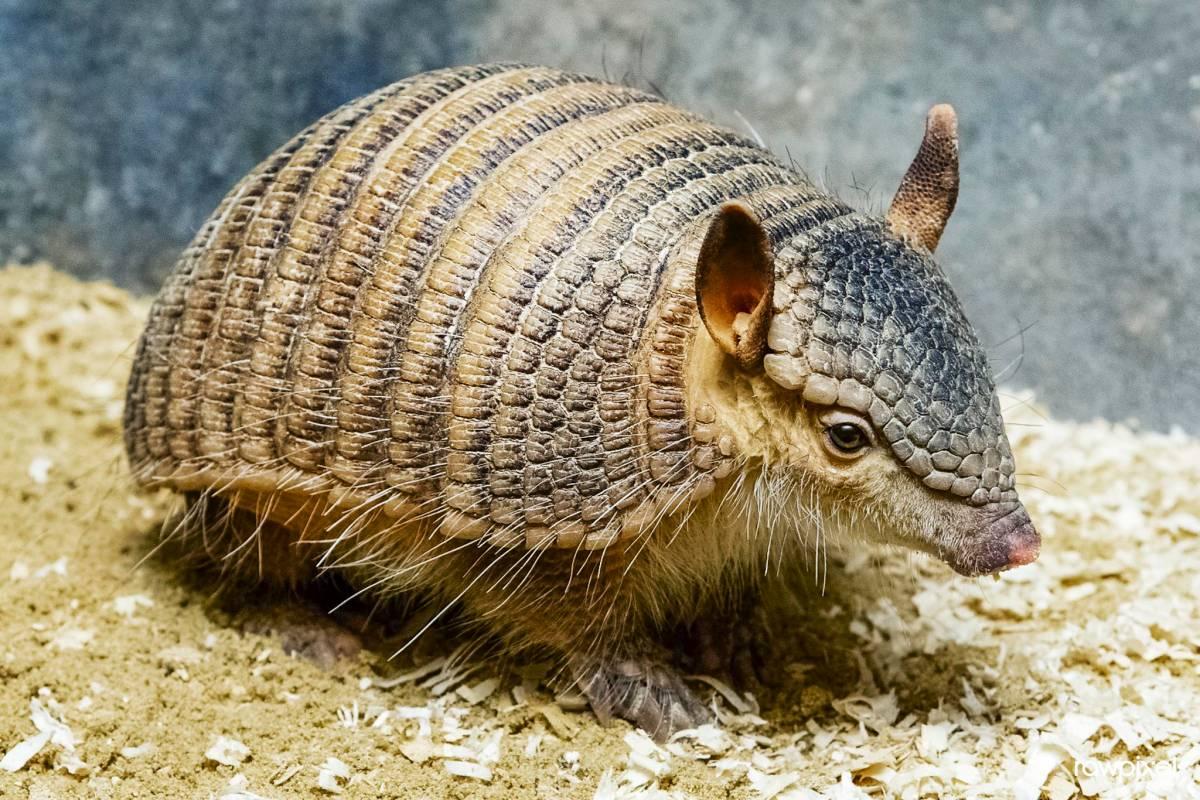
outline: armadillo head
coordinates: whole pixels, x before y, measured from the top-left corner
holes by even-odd
[[[957,196],[957,146],[953,110],[939,105],[929,115],[925,139],[884,221],[852,213],[784,242],[771,242],[748,207],[733,203],[722,208],[708,231],[697,270],[698,303],[711,336],[747,373],[758,369],[782,401],[764,413],[769,431],[758,434],[785,440],[779,452],[826,498],[873,533],[938,555],[963,575],[981,575],[1032,562],[1041,543],[1014,487],[1014,464],[987,358],[950,285],[931,256]]]

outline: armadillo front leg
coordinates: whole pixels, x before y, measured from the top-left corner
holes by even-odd
[[[771,643],[774,639],[770,627],[768,615],[756,590],[729,607],[711,610],[681,628],[679,637],[683,645],[682,650],[690,668],[703,675],[726,675],[737,688],[744,690],[756,689],[758,685],[770,685],[775,677],[767,668],[775,660],[771,658]]]
[[[608,722],[613,716],[626,719],[651,734],[656,741],[663,742],[679,730],[696,727],[712,720],[712,714],[686,685],[676,671],[654,655],[648,652],[633,656],[573,656],[570,660],[572,675],[602,722]]]

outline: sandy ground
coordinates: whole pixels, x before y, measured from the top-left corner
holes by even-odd
[[[0,270],[0,626],[0,796],[40,798],[562,797],[681,796],[753,798],[1195,796],[1200,756],[1200,442],[1181,435],[1142,434],[1106,423],[1075,425],[1046,420],[1018,397],[1009,413],[1028,506],[1046,540],[1041,562],[993,581],[960,579],[940,564],[898,552],[843,556],[819,579],[799,564],[796,594],[780,605],[772,669],[782,685],[752,694],[705,689],[723,720],[660,748],[621,722],[606,728],[543,685],[536,665],[505,665],[464,655],[449,632],[390,662],[388,649],[370,649],[330,671],[284,653],[278,637],[249,634],[202,580],[189,580],[151,552],[172,501],[133,492],[121,457],[119,422],[123,380],[146,303],[104,284],[82,284],[44,267]]]

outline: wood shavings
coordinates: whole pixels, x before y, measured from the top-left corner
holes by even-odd
[[[480,746],[477,753],[477,759],[481,762],[487,764],[494,764],[499,761],[502,753],[501,745],[504,735],[502,730],[497,729],[488,734]]]
[[[31,460],[27,469],[27,473],[29,477],[35,484],[42,485],[46,484],[48,480],[50,470],[53,465],[53,461],[49,458],[43,456],[39,456]]]
[[[453,775],[470,778],[489,783],[492,779],[492,770],[484,765],[471,762],[455,760],[448,760],[443,763],[446,771]]]
[[[585,711],[589,709],[588,701],[584,695],[576,691],[568,691],[556,694],[554,698],[555,703],[561,708],[566,711],[575,712]]]
[[[134,759],[146,757],[153,755],[156,751],[156,746],[151,742],[146,742],[140,745],[122,748],[120,751],[121,756],[127,759]]]
[[[15,772],[23,768],[50,741],[51,735],[50,731],[39,730],[39,732],[13,746],[0,761],[0,769],[10,772]]]
[[[601,776],[593,796],[593,800],[687,800],[688,795],[679,791],[665,791],[656,786],[633,786],[623,782],[622,777],[614,774],[611,769],[605,771]]]
[[[153,600],[149,597],[143,594],[132,594],[119,596],[113,600],[112,607],[115,613],[127,619],[134,617],[139,609],[150,608],[154,606]]]
[[[248,781],[246,777],[239,772],[231,778],[227,787],[224,793],[220,795],[219,800],[268,800],[270,799],[253,792],[248,789]]]
[[[769,775],[751,767],[747,774],[748,781],[761,800],[771,800],[779,795],[784,790],[796,783],[800,778],[799,774],[794,772],[777,775]]]
[[[350,706],[339,707],[337,711],[338,724],[343,728],[352,729],[358,728],[361,716],[358,704],[356,701]]]
[[[346,763],[335,757],[330,756],[318,769],[317,787],[328,793],[339,794],[343,792],[345,783],[349,781],[352,775],[352,771]]]
[[[444,744],[439,749],[439,755],[444,758],[457,759],[461,760],[474,758],[475,754],[471,749],[464,746],[452,744]]]
[[[744,698],[730,686],[717,678],[705,675],[688,675],[688,679],[704,683],[716,690],[718,694],[728,702],[738,714],[756,714],[759,710],[757,703],[752,694]]]
[[[858,786],[854,785],[851,774],[847,772],[842,772],[837,784],[822,795],[816,795],[816,797],[824,797],[830,800],[870,800],[870,796]],[[790,796],[784,800],[793,800]]]
[[[700,749],[701,753],[690,752],[681,747],[668,749],[676,755],[685,755],[696,758],[707,758],[713,755],[724,754],[734,747],[734,741],[730,734],[714,725],[710,724],[705,724],[696,728],[677,731],[671,738],[672,746],[684,742],[690,742],[696,748]]]
[[[543,741],[547,736],[543,733],[532,733],[527,737],[525,746],[523,750],[524,755],[528,757],[535,756],[538,752]]]
[[[278,773],[272,777],[270,782],[274,786],[281,786],[285,784],[302,771],[301,765],[297,764],[293,764],[280,769]]]
[[[81,650],[95,638],[95,631],[76,627],[66,627],[54,633],[50,640],[50,645],[59,651],[76,650]]]
[[[15,772],[22,769],[49,743],[61,749],[60,760],[72,775],[85,767],[74,754],[78,742],[72,730],[63,722],[51,713],[39,699],[35,698],[30,701],[30,718],[37,732],[11,748],[0,761],[0,770]],[[52,698],[47,701],[53,705]],[[64,756],[66,761],[61,761]]]
[[[472,686],[461,686],[456,689],[456,693],[471,705],[477,705],[490,697],[495,692],[499,685],[499,679],[494,677],[484,680]]]
[[[240,741],[222,735],[216,737],[204,754],[206,759],[218,764],[234,767],[239,765],[250,757],[250,749]]]
[[[482,668],[482,664],[476,663],[455,665],[451,663],[442,670],[417,684],[420,688],[427,689],[436,697],[442,695],[451,690]]]
[[[949,744],[949,737],[956,727],[951,721],[944,721],[936,724],[924,724],[920,726],[920,736],[918,744],[918,750],[921,756],[932,761],[937,755],[946,750]]]
[[[843,570],[831,550],[827,586],[816,592],[809,572],[795,622],[776,629],[787,686],[754,697],[710,683],[718,724],[680,733],[659,751],[636,752],[623,740],[624,722],[605,728],[549,679],[554,665],[517,666],[519,684],[508,688],[488,661],[472,668],[462,647],[389,678],[331,676],[268,653],[203,613],[206,595],[152,565],[136,567],[146,537],[169,513],[164,497],[134,495],[106,465],[121,463],[111,406],[144,306],[124,299],[120,311],[91,301],[95,290],[43,269],[0,273],[0,296],[28,306],[12,340],[0,341],[0,369],[18,381],[0,397],[1,415],[30,421],[1,443],[0,472],[31,499],[6,498],[0,541],[0,607],[15,609],[0,646],[0,694],[8,709],[30,708],[30,687],[53,686],[64,702],[39,689],[37,715],[14,714],[0,747],[0,796],[63,797],[55,781],[79,781],[79,791],[104,796],[211,797],[240,800],[338,793],[350,798],[503,792],[506,797],[701,798],[774,796],[778,800],[962,797],[1011,798],[1018,783],[1028,796],[1112,800],[1196,797],[1200,760],[1200,626],[1200,441],[1180,433],[1156,434],[1103,422],[1074,424],[1045,419],[1023,407],[1009,412],[1025,502],[1045,541],[1041,561],[991,580],[966,580],[924,557],[854,547]],[[217,731],[234,732],[253,754],[235,767],[207,761],[203,754]],[[71,630],[95,633],[79,650],[50,647],[51,638]],[[449,761],[492,772],[491,784],[447,770]],[[344,768],[326,769],[331,790],[315,786],[328,753],[339,753]],[[53,461],[38,485],[28,469],[38,457]],[[25,327],[59,330],[69,348]],[[193,709],[198,720],[180,725],[179,708]]]
[[[565,740],[572,740],[579,731],[579,724],[567,716],[557,704],[538,704],[536,709],[543,717],[557,736]]]
[[[884,695],[872,696],[854,695],[832,702],[835,709],[878,732],[886,729],[897,721],[899,710],[895,694],[890,692]]]
[[[194,648],[180,645],[159,650],[156,656],[160,664],[166,667],[191,666],[201,663],[205,657],[204,653]]]
[[[1014,797],[1018,800],[1038,800],[1041,796],[1043,788],[1051,772],[1070,757],[1069,751],[1054,740],[1035,736],[1029,745],[1026,755],[1026,763],[1024,768],[1013,787]]]
[[[68,561],[66,557],[62,557],[35,569],[33,568],[26,561],[19,559],[15,561],[10,568],[9,577],[13,582],[31,579],[40,580],[52,575],[62,577],[66,577],[68,573]]]
[[[625,786],[638,787],[648,784],[656,784],[662,778],[671,773],[671,757],[668,751],[658,745],[642,731],[636,730],[625,735],[624,741],[629,748],[627,759],[627,767],[620,777],[620,783]]]
[[[580,782],[579,774],[581,766],[581,757],[579,752],[574,750],[569,750],[562,753],[558,759],[558,777],[573,785]]]
[[[404,756],[414,763],[423,763],[433,757],[434,757],[438,750],[431,740],[426,737],[419,737],[399,744],[399,750]]]
[[[393,715],[401,719],[407,719],[430,720],[433,718],[433,709],[429,706],[400,706],[392,709],[391,711]]]
[[[438,657],[410,671],[389,679],[373,679],[374,685],[380,688],[387,689],[413,682],[432,674],[440,671],[448,664],[448,657]]]

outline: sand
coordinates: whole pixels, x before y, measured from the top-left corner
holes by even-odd
[[[991,579],[965,580],[926,558],[890,551],[837,553],[820,578],[802,563],[775,617],[771,669],[782,685],[752,694],[698,684],[722,719],[661,749],[623,723],[603,727],[570,696],[557,699],[531,666],[471,657],[451,632],[436,633],[431,644],[390,661],[388,648],[369,649],[329,670],[285,653],[277,636],[250,634],[206,583],[151,555],[172,500],[133,491],[120,451],[120,400],[134,341],[148,304],[106,284],[84,284],[42,266],[0,270],[0,449],[0,797],[50,798],[699,797],[1176,797],[1195,796],[1200,749],[1200,442],[1180,434],[1150,434],[1107,423],[1069,424],[1045,419],[1025,397],[1006,396],[1025,499],[1046,540],[1040,563]]]

